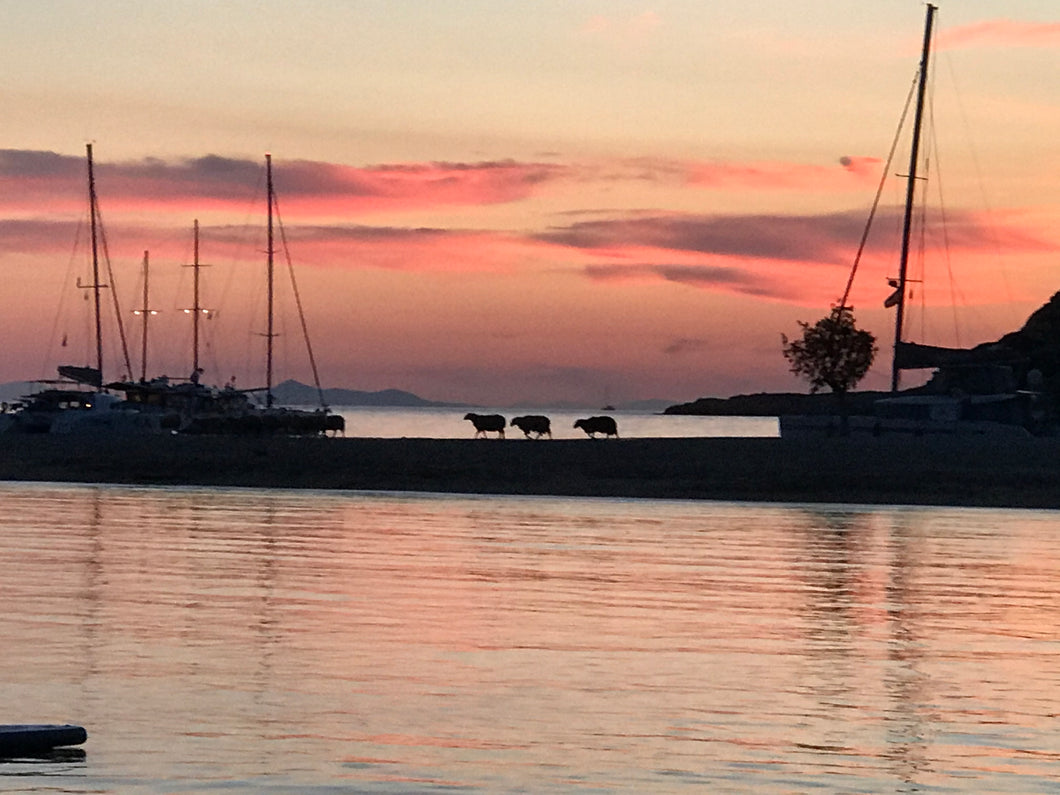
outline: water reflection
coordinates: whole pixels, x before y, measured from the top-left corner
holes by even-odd
[[[914,791],[933,788],[1038,790],[1060,771],[1053,733],[1053,685],[1060,670],[1051,633],[1059,616],[1060,516],[1053,513],[532,498],[484,498],[221,490],[1,485],[0,573],[16,607],[0,629],[0,675],[8,702],[26,710],[11,721],[78,722],[89,727],[88,770],[36,770],[66,791],[158,792],[189,786],[240,791],[405,791],[461,787],[476,790],[773,790]]]

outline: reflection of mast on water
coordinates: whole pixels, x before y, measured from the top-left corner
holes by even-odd
[[[887,759],[896,777],[911,783],[925,764],[927,737],[932,731],[932,717],[927,708],[937,697],[930,676],[924,672],[924,614],[920,608],[929,598],[918,585],[918,576],[930,554],[921,548],[922,530],[914,518],[899,516],[891,527],[879,529],[871,520],[874,515],[810,509],[803,532],[806,548],[801,551],[805,572],[807,660],[815,664],[805,682],[827,716],[838,703],[859,703],[874,707],[886,729]],[[847,726],[822,722],[827,746],[846,747]],[[870,695],[878,685],[879,697]]]
[[[931,718],[928,708],[937,698],[931,677],[921,667],[925,660],[923,627],[925,617],[920,607],[928,598],[917,585],[917,576],[929,554],[923,547],[921,528],[908,522],[910,518],[899,514],[888,535],[888,546],[893,554],[887,569],[886,597],[889,635],[887,650],[888,665],[883,683],[894,707],[888,715],[890,758],[896,767],[895,774],[904,781],[913,782],[916,773],[926,766],[926,737],[930,734]]]

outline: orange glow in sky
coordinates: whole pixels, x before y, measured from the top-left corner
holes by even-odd
[[[87,248],[84,143],[94,141],[97,187],[118,296],[134,336],[144,250],[149,252],[153,318],[148,369],[178,377],[190,373],[191,229],[200,220],[203,303],[214,311],[204,330],[206,381],[260,386],[264,322],[264,151],[272,152],[280,212],[324,386],[409,390],[429,399],[502,405],[565,400],[591,406],[657,397],[674,402],[760,391],[806,391],[780,355],[780,336],[822,316],[842,294],[915,70],[923,21],[923,4],[898,0],[869,4],[808,0],[752,8],[735,0],[517,6],[466,0],[443,4],[185,4],[135,6],[109,0],[88,8],[59,2],[20,5],[0,32],[0,61],[7,75],[0,157],[0,304],[6,340],[0,382],[50,377],[58,363],[89,363],[84,294]],[[906,337],[935,344],[971,346],[1014,330],[1060,287],[1056,271],[1060,109],[1052,82],[1060,55],[1060,13],[1051,0],[1012,0],[999,18],[995,2],[940,3],[925,202],[930,208],[911,277],[917,280]],[[851,294],[858,323],[876,333],[882,353],[861,388],[888,388],[893,314],[881,306],[896,269],[903,180],[890,179]],[[282,377],[310,381],[290,297],[281,314]],[[901,143],[889,172],[904,174],[908,164]],[[108,378],[124,369],[108,341]]]

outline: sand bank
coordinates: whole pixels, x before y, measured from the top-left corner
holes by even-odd
[[[266,438],[172,436],[109,438],[4,435],[0,440],[0,480],[442,492],[839,503],[914,504],[1060,508],[1060,439],[1012,439],[885,436],[879,438],[751,439],[489,440]]]

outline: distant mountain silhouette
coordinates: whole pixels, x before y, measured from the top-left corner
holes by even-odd
[[[426,400],[412,393],[395,389],[390,389],[372,392],[337,388],[323,389],[325,402],[330,406],[426,407],[442,407],[462,405]],[[287,380],[273,388],[273,394],[277,403],[285,405],[319,405],[319,396],[316,388],[293,380]],[[11,403],[28,394],[38,391],[42,386],[36,382],[18,381],[0,384],[0,401]]]
[[[338,388],[323,389],[324,402],[329,406],[425,407],[443,407],[461,405],[427,400],[409,392],[393,389],[371,392]],[[277,403],[289,405],[318,405],[320,397],[316,388],[294,380],[287,380],[273,387],[273,395]]]
[[[829,393],[806,394],[802,393],[757,393],[726,398],[706,397],[689,403],[674,405],[665,409],[664,414],[677,415],[729,416],[757,416],[772,417],[786,415],[835,415],[840,410],[836,395]],[[880,398],[891,397],[891,392],[852,392],[847,395],[847,410],[854,414],[873,414],[873,403]]]

